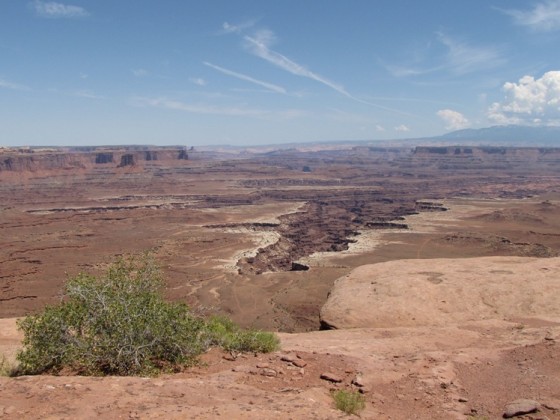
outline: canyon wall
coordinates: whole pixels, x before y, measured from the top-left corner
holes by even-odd
[[[175,161],[183,161],[189,158],[187,150],[181,147],[151,147],[141,148],[132,146],[124,148],[111,148],[107,147],[45,149],[17,148],[0,149],[0,172],[37,172],[57,170],[82,169],[89,169],[97,167],[113,168],[140,165],[150,162],[162,161],[167,164]]]

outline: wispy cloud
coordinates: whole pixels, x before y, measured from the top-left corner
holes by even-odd
[[[455,73],[461,75],[468,73],[494,68],[504,64],[506,61],[500,49],[493,46],[474,46],[462,41],[457,40],[440,32],[437,35],[439,41],[448,48],[447,59],[447,66]]]
[[[398,132],[409,132],[410,130],[411,129],[407,126],[403,124],[400,125],[395,127],[394,126],[394,130]]]
[[[142,68],[137,68],[139,69],[133,69],[131,70],[133,75],[136,77],[145,77],[149,75],[149,72],[146,70]]]
[[[232,24],[227,22],[223,22],[221,34],[237,33],[238,34],[249,28],[253,27],[256,24],[257,20],[250,20],[236,24]]]
[[[163,97],[154,98],[140,97],[132,98],[131,103],[136,106],[147,106],[182,111],[198,114],[233,116],[261,116],[267,113],[266,111],[242,107],[220,107],[212,105],[202,104],[191,104],[176,100]]]
[[[104,97],[93,92],[93,91],[85,89],[80,90],[72,91],[71,94],[73,96],[90,99],[103,99]]]
[[[240,117],[249,117],[267,119],[285,120],[298,118],[306,116],[308,112],[298,109],[272,110],[249,108],[242,106],[223,107],[213,105],[188,103],[181,101],[164,97],[151,98],[147,97],[135,97],[130,99],[129,103],[133,106],[142,107],[152,107],[186,112],[196,114],[225,116]]]
[[[320,75],[309,70],[303,66],[283,55],[269,48],[270,43],[275,39],[274,35],[271,31],[265,30],[260,30],[254,37],[244,36],[247,49],[253,54],[284,70],[296,75],[314,80],[348,97],[352,97],[344,88],[342,85],[335,83]]]
[[[519,25],[528,27],[534,30],[541,31],[551,31],[560,29],[560,0],[548,0],[536,4],[532,10],[521,10],[511,9],[507,10],[497,9],[512,17],[514,22]]]
[[[205,80],[202,78],[189,78],[189,81],[194,84],[198,86],[204,86],[207,84]]]
[[[267,89],[271,91],[279,93],[286,94],[286,89],[280,86],[270,83],[256,79],[250,76],[227,69],[213,64],[208,62],[204,62],[205,65],[224,74],[258,85]]]
[[[391,74],[396,77],[408,77],[421,76],[441,72],[449,72],[455,75],[461,76],[467,74],[492,69],[504,65],[507,61],[504,56],[502,48],[495,46],[472,45],[465,41],[460,40],[450,36],[442,32],[436,32],[436,38],[439,43],[444,46],[446,51],[444,55],[433,53],[430,65],[426,65],[427,58],[422,62],[411,65],[399,65],[382,63]]]
[[[65,4],[54,2],[47,2],[39,0],[36,0],[30,3],[31,8],[35,11],[38,16],[48,18],[79,18],[88,16],[89,12],[85,9],[79,6]]]
[[[359,98],[349,93],[342,85],[332,81],[308,69],[304,66],[271,49],[269,45],[275,41],[275,36],[273,32],[268,30],[262,30],[257,32],[255,36],[244,36],[245,44],[248,51],[260,58],[292,74],[310,79],[322,84],[343,95],[348,98],[358,102],[394,113],[411,116],[411,114],[395,109],[382,106]]]
[[[21,84],[11,82],[2,78],[0,78],[0,88],[15,90],[26,91],[32,90],[29,87]]]
[[[385,68],[394,76],[399,78],[404,77],[418,76],[435,72],[441,70],[444,66],[440,66],[429,68],[425,68],[417,67],[419,68],[388,64],[384,64]]]

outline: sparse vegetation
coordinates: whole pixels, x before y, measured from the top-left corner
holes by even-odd
[[[17,372],[17,363],[11,360],[3,354],[0,354],[0,376],[14,376]]]
[[[332,393],[336,408],[348,414],[352,414],[354,415],[365,408],[365,397],[357,391],[337,390]]]
[[[252,330],[242,330],[228,318],[221,316],[214,316],[209,319],[205,326],[206,333],[211,344],[219,346],[228,351],[268,353],[279,349],[279,341],[276,335],[272,333]]]
[[[276,350],[279,342],[274,334],[255,331],[243,331],[227,318],[212,318],[208,321],[193,314],[185,304],[164,302],[161,292],[163,283],[161,273],[151,256],[146,254],[138,257],[120,259],[110,266],[104,276],[98,277],[82,273],[66,282],[63,302],[58,305],[46,307],[41,314],[27,317],[17,323],[24,333],[23,350],[17,355],[22,373],[33,374],[48,372],[56,373],[65,368],[86,375],[152,375],[162,370],[175,370],[193,363],[198,355],[212,345],[218,345],[227,350],[264,352]]]

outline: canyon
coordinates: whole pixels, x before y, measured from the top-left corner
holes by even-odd
[[[98,272],[117,256],[151,250],[165,273],[167,298],[184,301],[201,313],[225,313],[244,327],[279,331],[284,352],[298,353],[310,366],[306,374],[292,373],[274,354],[261,361],[288,375],[266,379],[249,369],[231,373],[239,364],[252,365],[251,359],[226,362],[218,355],[207,355],[211,370],[167,378],[164,386],[195,388],[196,381],[206,377],[204,392],[196,393],[200,418],[211,418],[217,413],[238,416],[279,418],[295,405],[300,408],[294,416],[315,411],[318,418],[336,418],[340,415],[329,406],[328,388],[353,385],[351,376],[362,372],[368,389],[365,417],[402,418],[416,413],[419,418],[445,418],[484,415],[498,416],[507,399],[538,397],[548,405],[540,410],[551,416],[559,414],[560,387],[551,372],[542,373],[549,357],[559,356],[560,314],[549,297],[534,290],[553,290],[554,279],[539,279],[531,273],[556,272],[560,250],[560,149],[475,146],[389,147],[341,144],[336,147],[306,146],[237,149],[134,146],[105,147],[0,149],[0,317],[5,323],[6,338],[0,337],[0,348],[13,355],[18,339],[12,319],[32,313],[59,300],[64,279],[81,271]],[[25,394],[50,384],[58,398],[64,398],[64,385],[69,382],[76,393],[84,379],[0,379],[1,391]],[[489,399],[476,390],[476,375],[494,391],[493,375],[512,375],[521,379]],[[240,387],[228,388],[244,404],[203,400],[226,376]],[[467,272],[480,264],[478,279],[494,274],[503,281],[493,290],[486,281],[470,281]],[[318,379],[321,368],[347,375],[340,386]],[[119,402],[106,396],[121,415],[135,411],[133,398],[119,409]],[[1,402],[5,414],[22,417],[23,406]],[[143,396],[151,386],[131,379],[127,385]],[[32,398],[37,410],[56,416],[57,411]],[[462,302],[467,306],[461,318],[445,307],[457,307]],[[140,417],[158,417],[153,405],[140,412]],[[119,387],[115,379],[107,378],[97,385]],[[465,286],[464,296],[453,302],[457,288]],[[499,310],[495,299],[508,295]],[[375,287],[377,304],[367,297]],[[185,414],[176,407],[169,412],[178,417]],[[522,291],[524,278],[535,282]],[[516,365],[523,352],[529,362]],[[251,405],[248,395],[259,390]],[[77,413],[70,403],[68,417]],[[203,407],[205,401],[218,411]]]

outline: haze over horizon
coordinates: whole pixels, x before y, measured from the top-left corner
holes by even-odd
[[[323,141],[428,137],[459,129],[501,125],[560,126],[560,56],[555,52],[560,39],[560,0],[507,0],[459,2],[390,0],[341,2],[332,0],[300,2],[291,0],[276,2],[214,0],[205,2],[186,1],[35,0],[0,3],[0,146],[128,144],[249,145]]]

